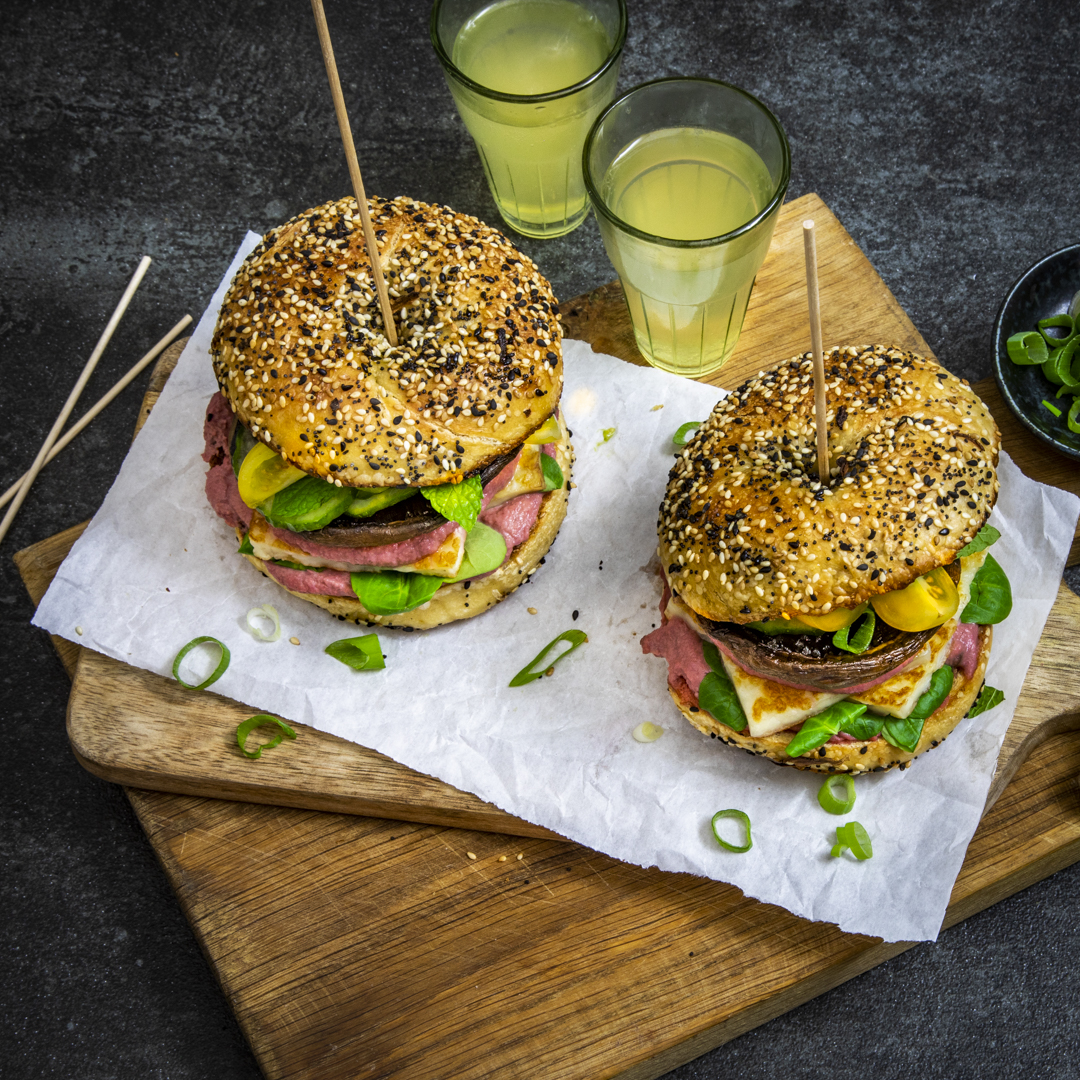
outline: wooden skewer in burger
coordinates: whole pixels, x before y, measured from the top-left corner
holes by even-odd
[[[563,373],[558,307],[547,280],[505,237],[476,219],[409,199],[366,199],[321,0],[311,1],[355,197],[311,209],[269,233],[241,266],[225,297],[211,346],[219,388],[206,413],[207,496],[217,513],[236,530],[242,555],[281,586],[346,620],[415,629],[479,615],[527,580],[545,556],[565,516],[572,450],[557,416]]]
[[[572,450],[557,413],[562,384],[561,335],[555,298],[537,268],[502,235],[472,217],[406,198],[369,200],[369,211],[398,327],[399,345],[391,346],[384,332],[355,200],[350,197],[307,211],[269,233],[241,266],[224,299],[211,346],[219,390],[208,407],[205,424],[208,498],[219,515],[237,530],[241,553],[279,585],[341,617],[363,623],[424,628],[480,614],[528,579],[546,553],[565,515]]]
[[[827,772],[862,773],[907,766],[914,757],[941,742],[980,699],[993,628],[1012,608],[1008,579],[987,549],[998,534],[985,524],[996,499],[999,431],[985,406],[968,385],[934,362],[897,348],[879,346],[834,347],[824,355],[829,465],[824,473],[815,467],[817,433],[812,355],[797,356],[746,382],[717,405],[674,463],[659,516],[659,556],[665,579],[661,626],[642,640],[643,651],[667,659],[669,692],[682,713],[703,733],[778,763]]]

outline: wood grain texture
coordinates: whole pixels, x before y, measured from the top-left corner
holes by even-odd
[[[339,1080],[361,1076],[414,1080],[507,1076],[567,1080],[656,1077],[904,950],[908,946],[845,933],[745,898],[731,885],[627,865],[565,841],[541,840],[147,792],[129,795],[268,1078]],[[1080,739],[1058,736],[1037,749],[981,824],[954,888],[945,923],[949,926],[1080,858]]]

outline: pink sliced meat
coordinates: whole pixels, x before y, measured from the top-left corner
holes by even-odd
[[[701,640],[693,629],[682,619],[677,618],[664,621],[660,627],[641,639],[641,646],[643,653],[657,656],[666,660],[668,664],[668,684],[675,690],[685,689],[691,693],[696,705],[698,689],[702,680],[711,670],[703,655]]]
[[[528,493],[514,498],[492,509],[482,511],[478,520],[502,533],[506,541],[508,558],[514,548],[525,541],[531,533],[535,525],[543,498],[542,493]]]
[[[268,561],[263,564],[267,574],[283,586],[295,592],[316,595],[323,595],[355,599],[356,595],[351,586],[350,574],[344,571],[332,570],[297,569],[283,566]]]
[[[204,426],[205,449],[202,456],[210,465],[205,482],[206,497],[215,511],[229,526],[247,528],[250,523],[252,510],[241,500],[231,458],[231,442],[235,426],[235,416],[223,394],[219,392],[212,397],[208,406]]]
[[[977,624],[967,624],[961,623],[957,627],[952,639],[949,654],[946,661],[948,665],[961,671],[966,679],[970,680],[973,676],[978,663],[979,655],[979,628]]]
[[[362,556],[363,565],[380,568],[409,565],[436,551],[451,533],[459,527],[454,521],[447,521],[442,525],[417,537],[395,543],[362,549],[330,546],[312,541],[300,533],[270,526],[269,531],[278,539],[310,555],[316,556],[328,561],[354,563]]]

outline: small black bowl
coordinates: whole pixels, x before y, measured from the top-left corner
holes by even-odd
[[[994,327],[994,371],[1003,397],[1021,422],[1035,435],[1061,452],[1080,461],[1080,436],[1068,430],[1065,418],[1073,397],[1054,398],[1058,388],[1047,379],[1039,366],[1015,365],[1008,356],[1006,342],[1014,333],[1036,330],[1039,319],[1066,312],[1070,303],[1080,288],[1080,244],[1061,249],[1040,259],[1015,282],[1002,303]],[[1056,418],[1042,404],[1045,399],[1061,409],[1062,417]]]

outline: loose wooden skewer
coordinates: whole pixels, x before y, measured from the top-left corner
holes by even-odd
[[[2,541],[44,463],[46,458],[59,436],[104,350],[151,263],[150,256],[144,256],[138,267],[62,409],[29,470],[24,476],[9,508],[0,525],[0,541]]]
[[[815,412],[817,436],[817,461],[819,482],[824,486],[828,485],[830,478],[829,458],[827,436],[825,382],[816,250],[816,240],[813,219],[803,221],[804,254],[805,258],[815,390]]]
[[[148,352],[82,417],[56,442],[46,456],[44,464],[48,464],[106,407],[167,347],[192,320],[191,315],[186,315]],[[19,489],[27,474],[23,474],[0,498],[0,508],[7,504]]]
[[[378,255],[376,239],[370,219],[364,187],[358,163],[323,6],[322,0],[311,0],[322,53],[327,73],[339,128],[346,156],[355,197],[361,217],[365,242],[370,259],[386,335],[392,346],[398,345],[396,330],[386,285]]]

